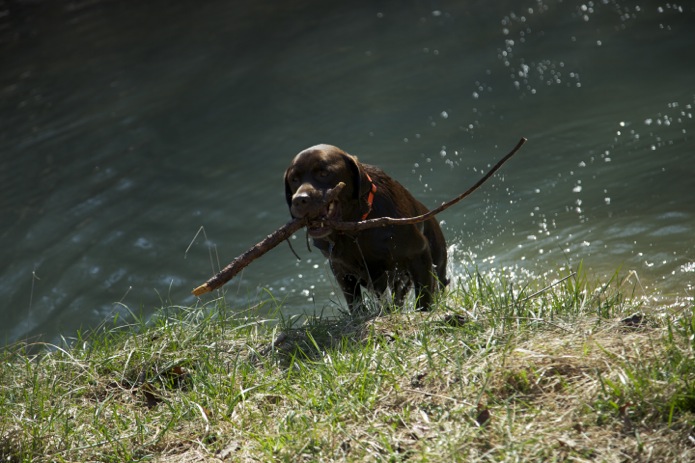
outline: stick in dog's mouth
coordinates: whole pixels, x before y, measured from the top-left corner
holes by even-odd
[[[315,219],[313,219],[308,223],[307,228],[309,234],[312,238],[319,239],[324,238],[332,233],[333,228],[325,226],[326,221],[330,222],[341,221],[341,211],[340,202],[333,200],[325,207],[323,213]]]

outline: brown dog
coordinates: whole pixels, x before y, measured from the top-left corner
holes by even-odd
[[[414,285],[420,309],[429,310],[433,300],[433,293],[447,285],[446,268],[447,257],[445,240],[438,222],[433,218],[417,224],[373,228],[355,232],[342,232],[323,227],[309,228],[308,232],[315,244],[329,260],[333,272],[344,294],[351,313],[362,303],[362,286],[380,296],[390,287],[396,303],[401,306],[410,288]],[[411,195],[408,190],[377,167],[361,163],[354,157],[332,145],[318,145],[299,152],[285,173],[285,190],[287,202],[293,217],[302,218],[356,221],[381,217],[412,217],[425,213],[429,210]],[[326,207],[323,202],[325,192],[340,182],[347,184],[336,199]]]

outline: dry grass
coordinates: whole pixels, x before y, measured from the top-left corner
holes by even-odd
[[[593,288],[576,276],[533,296],[534,288],[473,274],[465,286],[454,288],[432,313],[399,312],[374,317],[326,319],[308,318],[302,326],[277,325],[229,313],[226,308],[182,309],[151,324],[100,332],[65,347],[29,355],[25,346],[13,346],[3,352],[0,382],[0,460],[12,462],[37,461],[136,461],[187,462],[251,461],[619,461],[682,462],[695,460],[695,327],[690,306],[671,313],[640,305],[617,278]]]

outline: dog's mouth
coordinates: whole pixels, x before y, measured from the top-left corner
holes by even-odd
[[[340,203],[337,201],[332,201],[325,207],[317,217],[311,220],[307,227],[308,233],[312,238],[317,239],[325,238],[333,232],[333,229],[324,225],[324,221],[335,221],[341,219],[341,212]]]

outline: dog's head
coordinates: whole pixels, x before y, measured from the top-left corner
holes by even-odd
[[[320,219],[349,221],[360,220],[360,210],[365,208],[360,199],[369,194],[371,183],[358,160],[335,146],[322,144],[305,149],[295,157],[285,173],[285,195],[292,216],[296,218],[308,218],[320,223]],[[340,182],[344,182],[346,186],[336,199],[327,205],[323,203],[326,191],[336,186]],[[315,238],[322,238],[331,234],[331,229],[322,227],[309,228],[309,234]]]

